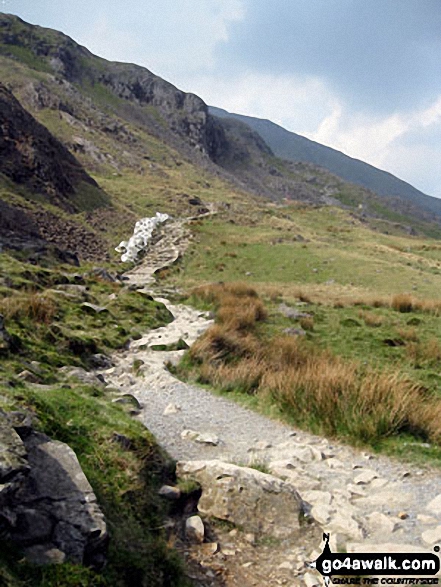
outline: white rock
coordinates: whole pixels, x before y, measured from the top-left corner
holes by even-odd
[[[426,509],[430,511],[433,514],[441,514],[441,494],[440,494],[435,498],[427,505]]]
[[[169,219],[167,214],[156,213],[155,217],[149,218],[144,218],[136,222],[133,235],[128,241],[122,241],[115,249],[117,252],[122,253],[121,260],[123,262],[132,262],[136,261],[139,252],[146,248],[152,236],[153,232],[158,225]]]
[[[316,574],[310,573],[306,573],[303,578],[305,583],[306,587],[320,587],[321,583],[320,575],[318,573]]]
[[[316,505],[312,508],[311,513],[312,517],[320,524],[324,525],[329,523],[332,515],[336,511],[332,507],[322,504],[324,505]]]
[[[375,478],[377,479],[373,479],[370,485],[371,488],[374,489],[380,489],[386,486],[388,483],[387,479],[381,478]]]
[[[332,519],[326,526],[327,531],[334,533],[341,533],[352,539],[361,540],[363,537],[363,533],[361,528],[357,521],[350,516],[342,513],[337,513]]]
[[[433,525],[437,523],[437,521],[434,517],[422,514],[418,514],[416,519],[424,524],[431,525]]]
[[[378,475],[376,471],[368,469],[364,469],[354,480],[355,485],[362,485],[367,484],[374,480],[374,479],[378,478]]]
[[[340,469],[345,468],[345,464],[339,459],[334,457],[335,458],[330,458],[326,460],[326,462],[327,466],[331,469]]]
[[[359,486],[352,484],[347,484],[347,489],[350,494],[356,498],[359,497],[364,497],[366,494],[364,489],[360,486]]]
[[[172,415],[178,413],[182,409],[173,403],[171,403],[167,405],[163,413],[163,415],[167,416],[168,415]]]
[[[181,432],[181,438],[184,440],[195,440],[199,437],[199,433],[196,431],[190,430],[188,429]]]
[[[368,525],[371,532],[376,533],[383,534],[387,533],[390,534],[394,532],[397,528],[397,524],[390,518],[384,514],[379,512],[373,512],[368,518]]]
[[[181,495],[181,492],[179,488],[171,486],[165,485],[160,488],[158,494],[161,496],[172,501],[175,501],[179,499]]]
[[[186,534],[186,537],[190,542],[201,543],[203,542],[205,533],[204,529],[204,525],[200,516],[192,516],[186,520],[185,530]]]
[[[258,441],[252,448],[251,446],[250,452],[256,450],[254,451],[259,451],[266,450],[272,448],[272,444],[266,441]]]
[[[302,499],[306,501],[312,505],[330,505],[332,500],[332,495],[328,492],[316,490],[306,491],[301,493]]]
[[[293,487],[277,478],[253,469],[239,466],[217,460],[210,461],[190,461],[177,463],[176,472],[179,478],[191,478],[196,480],[202,488],[202,494],[198,504],[199,511],[208,516],[226,520],[242,527],[244,532],[259,535],[270,535],[276,538],[286,538],[297,535],[300,531],[300,514],[302,510],[302,499]]]
[[[216,446],[219,444],[220,440],[216,435],[207,433],[201,433],[203,434],[198,434],[198,435],[195,439],[196,442],[203,444],[207,444],[211,445]]]
[[[440,542],[441,540],[441,526],[437,526],[436,528],[427,530],[426,531],[422,533],[422,539],[425,543],[429,545],[433,545]]]
[[[278,569],[283,570],[291,571],[294,570],[294,565],[288,561],[283,561],[278,567]]]

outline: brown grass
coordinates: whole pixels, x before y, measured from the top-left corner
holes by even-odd
[[[360,310],[358,313],[358,317],[364,321],[367,326],[372,327],[379,327],[383,325],[385,321],[384,317],[368,311]]]
[[[410,360],[417,366],[424,364],[438,364],[441,360],[441,348],[437,339],[433,338],[423,342],[410,342],[406,347],[406,353]]]
[[[57,307],[54,301],[43,294],[37,293],[30,293],[23,295],[17,295],[5,298],[0,301],[0,313],[8,320],[18,320],[28,318],[37,323],[50,324],[57,311]]]
[[[414,308],[413,297],[408,294],[398,294],[392,297],[391,306],[393,309],[402,313],[407,313],[411,312]]]
[[[275,403],[298,423],[320,432],[349,437],[358,442],[374,442],[383,437],[404,431],[416,433],[431,440],[441,438],[441,419],[432,417],[433,412],[441,416],[441,401],[427,398],[418,384],[410,381],[397,372],[363,367],[357,362],[344,360],[303,340],[287,335],[263,341],[258,336],[256,326],[259,320],[265,319],[266,313],[261,302],[253,290],[243,284],[231,285],[217,284],[196,289],[198,294],[218,306],[217,322],[191,347],[190,356],[196,368],[199,381],[212,384],[225,391],[235,390],[258,395]],[[422,344],[409,341],[408,352],[419,360],[441,360],[441,349],[436,340]],[[365,311],[363,318],[369,325],[380,325],[382,318]],[[408,330],[408,340],[414,335]]]
[[[402,328],[397,328],[396,331],[399,337],[404,340],[410,342],[417,342],[419,341],[419,337],[417,329],[413,327],[404,327]]]
[[[300,326],[306,331],[313,331],[314,329],[314,319],[311,317],[304,317],[300,319]]]

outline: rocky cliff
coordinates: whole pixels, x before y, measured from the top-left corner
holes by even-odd
[[[4,85],[0,83],[0,141],[1,173],[16,184],[25,188],[31,193],[42,194],[49,202],[58,206],[69,212],[78,211],[82,208],[91,209],[104,205],[108,199],[95,182],[85,171],[75,158],[60,141],[55,138],[46,128],[35,120],[21,105]],[[83,197],[82,205],[77,201]]]

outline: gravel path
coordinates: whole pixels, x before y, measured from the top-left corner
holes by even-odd
[[[172,304],[164,298],[156,298],[166,304],[176,318],[169,326],[148,333],[114,358],[115,366],[103,373],[108,383],[134,395],[143,406],[140,418],[171,456],[178,460],[195,460],[218,459],[243,465],[265,463],[272,473],[294,484],[301,496],[310,506],[312,515],[326,531],[331,533],[331,546],[354,551],[376,546],[385,551],[419,549],[427,552],[441,542],[441,473],[436,470],[406,465],[384,457],[377,457],[327,439],[309,434],[279,423],[202,389],[178,381],[165,369],[165,362],[179,360],[184,351],[162,352],[150,350],[151,345],[172,343],[183,338],[190,346],[211,323],[205,314],[184,306]],[[131,282],[140,285],[150,283],[155,267],[163,266],[167,256],[164,251],[170,250],[176,259],[176,250],[167,243],[156,259],[154,251],[147,256],[144,266],[129,275]],[[137,377],[131,373],[134,359],[144,361]],[[267,559],[265,564],[270,565],[274,584],[286,584],[274,574],[274,565]],[[182,226],[176,223],[176,233],[180,241],[184,241]],[[294,568],[293,575],[304,578],[304,570]],[[272,557],[279,564],[286,552],[279,559],[273,552]]]

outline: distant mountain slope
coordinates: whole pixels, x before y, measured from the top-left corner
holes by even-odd
[[[222,119],[233,118],[247,124],[261,136],[273,151],[276,156],[287,160],[308,162],[326,169],[341,178],[369,189],[381,196],[395,196],[423,209],[441,216],[441,200],[427,195],[391,174],[357,159],[352,158],[336,150],[320,144],[290,131],[268,120],[230,113],[222,109],[209,106],[209,112]]]
[[[96,56],[61,32],[29,24],[14,16],[0,14],[0,68],[2,79],[25,109],[49,131],[112,196],[113,211],[93,211],[88,219],[104,235],[113,231],[115,238],[124,230],[122,219],[128,224],[136,210],[145,215],[145,204],[153,195],[157,205],[167,211],[187,209],[192,196],[218,202],[221,194],[229,194],[228,199],[262,197],[277,202],[297,201],[315,205],[343,205],[365,219],[374,218],[400,224],[401,230],[440,235],[441,210],[435,214],[415,202],[401,197],[378,196],[370,190],[341,179],[324,168],[309,163],[281,160],[260,134],[243,121],[230,117],[220,117],[210,114],[208,107],[199,96],[182,91],[145,68],[137,65],[111,62]],[[58,206],[71,203],[74,199],[64,198],[55,190]],[[7,200],[14,209],[13,197]],[[29,182],[39,179],[31,174]]]

